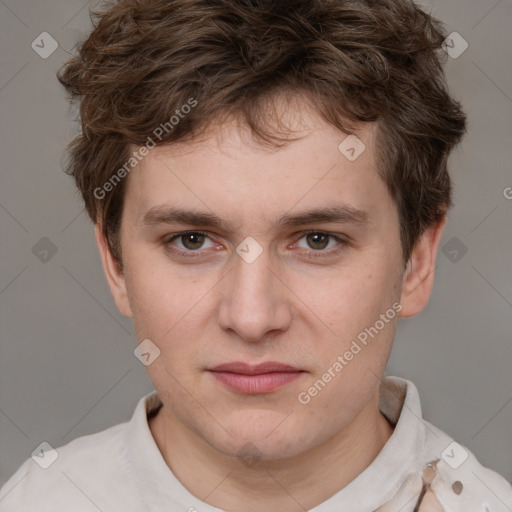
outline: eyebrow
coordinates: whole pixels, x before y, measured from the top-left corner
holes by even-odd
[[[349,223],[363,225],[369,223],[370,217],[369,212],[346,205],[338,205],[329,207],[319,208],[293,214],[286,214],[277,220],[277,225],[281,227],[296,227],[301,225],[317,223]],[[162,205],[151,208],[142,216],[142,224],[146,226],[154,226],[162,224],[172,224],[179,223],[212,228],[219,228],[229,232],[233,232],[235,228],[213,213],[196,211]]]

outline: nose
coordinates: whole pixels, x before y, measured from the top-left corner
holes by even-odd
[[[292,316],[289,298],[290,293],[278,276],[278,271],[271,268],[267,250],[263,250],[263,252],[256,260],[249,263],[237,254],[233,255],[235,259],[234,267],[224,280],[221,301],[219,309],[219,324],[222,329],[238,333],[239,337],[247,341],[254,342],[260,341],[273,332],[286,331],[290,324]]]

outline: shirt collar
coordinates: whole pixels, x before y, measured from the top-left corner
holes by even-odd
[[[421,481],[419,472],[423,463],[420,459],[426,442],[426,427],[423,420],[418,391],[412,382],[405,379],[390,376],[382,378],[379,391],[379,409],[394,426],[394,430],[388,441],[370,465],[343,489],[321,504],[314,508],[310,512],[337,512],[341,510],[349,510],[353,512],[364,512],[376,510],[394,497],[412,473],[418,473],[418,477]]]

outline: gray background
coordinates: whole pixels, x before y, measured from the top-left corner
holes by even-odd
[[[135,340],[131,323],[117,311],[104,279],[93,236],[93,230],[70,178],[61,171],[61,153],[77,128],[55,74],[89,26],[88,8],[94,4],[80,0],[0,0],[1,73],[0,78],[0,117],[2,124],[0,190],[1,262],[0,291],[1,322],[0,391],[0,485],[4,482],[43,440],[56,448],[79,436],[93,433],[129,419],[139,398],[153,389],[143,366],[133,355]],[[458,59],[448,58],[447,73],[453,94],[461,100],[469,115],[469,134],[451,161],[456,206],[450,215],[439,255],[435,288],[430,304],[420,316],[400,322],[388,373],[412,379],[419,388],[426,418],[472,450],[482,462],[512,481],[512,277],[512,203],[503,192],[511,186],[512,78],[510,64],[512,0],[446,0],[422,3],[470,44]],[[31,48],[31,42],[45,30],[59,42],[59,48],[45,60]],[[31,248],[43,237],[49,238],[58,250],[45,264],[34,255]]]

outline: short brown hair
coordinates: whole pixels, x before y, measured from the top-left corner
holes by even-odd
[[[279,146],[292,139],[279,136],[273,123],[269,123],[264,106],[276,93],[295,93],[311,100],[318,113],[328,122],[349,134],[358,123],[376,122],[379,171],[397,205],[400,223],[402,250],[405,263],[421,233],[451,207],[451,182],[447,170],[447,155],[465,132],[465,116],[460,106],[448,93],[440,59],[445,36],[442,25],[409,0],[207,0],[120,0],[91,15],[95,28],[76,54],[59,72],[58,77],[73,100],[79,99],[82,133],[70,143],[67,170],[75,179],[93,223],[99,221],[114,258],[122,265],[119,234],[126,179],[100,200],[94,192],[128,161],[132,147],[145,144],[157,125],[167,122],[177,110],[193,98],[197,105],[158,140],[158,144],[170,144],[193,136],[213,122],[231,114],[243,120],[260,142]]]

